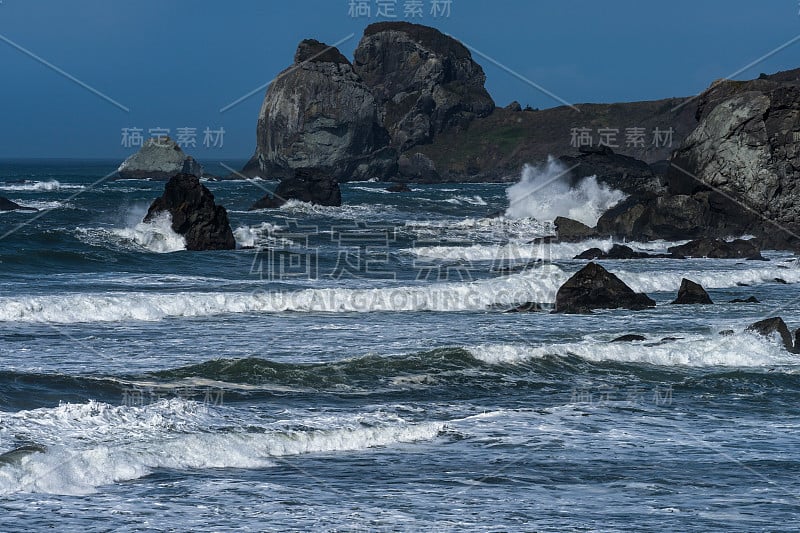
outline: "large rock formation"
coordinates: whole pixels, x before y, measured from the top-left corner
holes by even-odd
[[[474,61],[468,49],[458,41],[430,27],[403,22],[380,22],[368,26],[354,54],[353,68],[371,89],[381,111],[382,119],[392,138],[392,144],[403,152],[414,146],[430,142],[435,135],[449,130],[454,131],[462,130],[475,118],[488,116],[496,106],[484,87],[485,75],[480,65]]]
[[[39,209],[29,207],[25,207],[3,197],[0,197],[0,211],[16,211],[14,210],[35,212]]]
[[[396,152],[389,146],[389,136],[381,124],[372,91],[354,71],[349,61],[336,49],[314,40],[305,40],[297,47],[294,64],[279,74],[268,90],[258,118],[256,156],[261,176],[271,178],[293,178],[297,168],[314,168],[339,181],[392,178],[396,171]]]
[[[199,177],[203,177],[203,167],[193,158],[185,154],[177,143],[168,137],[148,139],[139,151],[126,159],[118,169],[118,176],[123,179],[146,179],[167,180],[179,173],[188,173]]]
[[[163,212],[168,212],[171,216],[172,228],[175,232],[184,236],[188,250],[221,250],[234,249],[236,245],[225,208],[215,204],[213,195],[194,175],[181,173],[172,177],[166,185],[164,194],[152,203],[143,222],[149,222]]]
[[[297,169],[293,178],[286,179],[281,181],[273,194],[267,194],[250,207],[250,210],[254,210],[280,207],[290,200],[295,200],[325,206],[341,206],[341,191],[337,181],[315,169]]]
[[[668,188],[672,194],[692,195],[713,189],[738,201],[734,213],[725,213],[744,220],[748,229],[760,235],[783,231],[768,220],[788,229],[788,236],[795,240],[794,234],[800,234],[800,68],[745,82],[728,80],[718,81],[699,97],[696,114],[697,126],[674,154],[667,177]]]
[[[562,285],[557,292],[554,313],[589,313],[594,309],[610,309],[623,308],[635,310],[640,310],[655,306],[655,302],[646,295],[641,293],[636,293],[616,276],[598,264],[590,262]]]

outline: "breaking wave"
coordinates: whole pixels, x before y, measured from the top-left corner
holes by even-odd
[[[221,292],[215,293],[187,292],[164,294],[141,292],[94,294],[81,293],[30,297],[0,297],[0,321],[67,323],[129,321],[153,321],[173,317],[197,317],[236,313],[314,312],[342,313],[347,312],[392,312],[437,311],[444,312],[482,310],[493,307],[531,302],[553,302],[556,289],[565,279],[564,272],[552,265],[523,273],[500,278],[470,282],[434,283],[421,283],[417,285],[364,289],[340,288],[316,289],[282,292]]]
[[[595,226],[600,216],[607,210],[625,198],[625,194],[598,183],[594,176],[584,177],[575,187],[571,186],[567,168],[556,159],[550,156],[547,163],[540,167],[528,165],[524,167],[520,181],[507,190],[509,205],[505,215],[510,218],[522,218],[531,217],[541,220],[553,221],[557,216],[563,216],[577,220],[590,226]]]
[[[95,492],[97,487],[117,482],[141,478],[160,468],[191,470],[207,468],[265,468],[272,465],[271,458],[317,453],[353,451],[433,439],[445,428],[443,423],[409,423],[396,417],[383,421],[373,419],[333,420],[309,429],[254,427],[249,423],[246,428],[221,431],[207,428],[216,420],[207,408],[195,402],[175,399],[146,406],[114,406],[92,401],[85,404],[63,404],[59,407],[17,412],[4,420],[6,427],[23,431],[43,449],[0,463],[0,495],[24,492],[80,495]]]

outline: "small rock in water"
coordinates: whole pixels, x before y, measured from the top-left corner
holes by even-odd
[[[751,296],[746,299],[737,298],[730,301],[729,303],[760,303],[760,301],[756,298],[753,296]]]
[[[646,294],[636,293],[616,276],[597,263],[590,262],[562,285],[557,292],[554,312],[559,313],[584,314],[591,313],[593,309],[611,309],[622,308],[634,310],[641,310],[651,307],[655,307],[655,301],[649,298]]]
[[[673,301],[672,304],[713,304],[713,302],[703,287],[699,284],[685,278],[683,278],[681,284],[676,300]]]
[[[610,341],[611,343],[620,342],[625,342],[644,341],[647,339],[644,336],[635,334],[627,334],[616,338]]]
[[[408,186],[407,184],[403,183],[396,183],[386,189],[389,192],[399,193],[403,192],[412,192],[412,191]]]

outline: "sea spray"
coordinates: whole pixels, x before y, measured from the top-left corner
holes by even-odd
[[[505,215],[510,218],[533,218],[543,221],[552,221],[558,216],[564,216],[594,227],[601,214],[625,198],[625,194],[598,183],[595,176],[583,177],[574,187],[570,183],[569,169],[551,155],[544,166],[526,165],[523,169],[520,181],[507,189],[507,195],[510,203]]]
[[[159,253],[166,253],[185,250],[186,246],[184,237],[176,233],[172,228],[171,215],[167,212],[163,212],[148,222],[134,222],[142,218],[130,212],[127,217],[127,223],[125,228],[111,230],[114,235],[133,242],[149,251]]]

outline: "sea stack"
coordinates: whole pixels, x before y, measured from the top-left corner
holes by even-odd
[[[173,231],[185,237],[187,250],[226,250],[235,249],[236,243],[229,223],[226,208],[216,205],[213,194],[194,175],[181,173],[172,177],[166,185],[164,194],[153,202],[143,222],[149,222],[163,212],[170,213]]]

